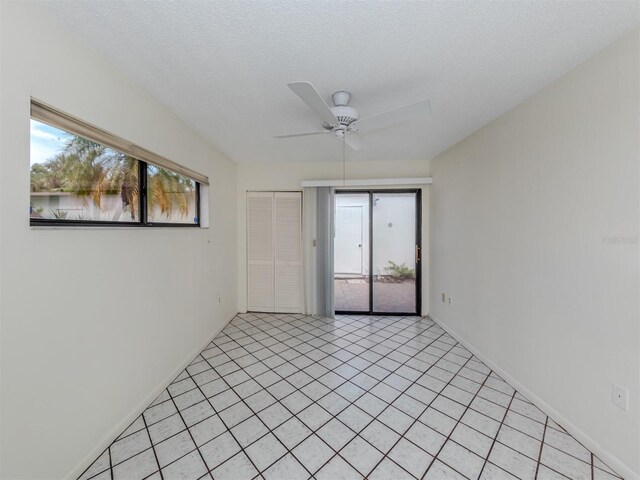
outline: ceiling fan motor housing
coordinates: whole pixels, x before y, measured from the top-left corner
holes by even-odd
[[[341,125],[345,125],[347,126],[359,119],[359,116],[357,110],[348,106],[351,98],[351,93],[344,91],[337,91],[332,95],[332,99],[335,106],[331,108],[331,110],[338,120]]]
[[[360,118],[357,111],[355,108],[347,106],[337,106],[330,109],[336,117],[340,124],[345,125],[349,125]]]

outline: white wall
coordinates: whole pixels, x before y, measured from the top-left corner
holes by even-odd
[[[616,469],[634,479],[640,472],[640,358],[639,199],[640,153],[638,31],[609,47],[432,161],[431,232],[431,311],[433,316],[481,352],[556,412],[556,417],[598,452],[609,452]],[[630,392],[630,411],[626,412],[611,404],[612,382],[625,386]],[[442,291],[454,298],[451,306],[439,301]],[[628,237],[627,241],[606,242],[615,236]]]
[[[304,163],[283,163],[278,164],[244,163],[238,164],[237,210],[238,214],[238,310],[242,312],[247,310],[246,292],[246,191],[301,190],[300,182],[304,180],[335,179],[342,179],[342,162]],[[377,162],[358,162],[348,163],[346,173],[348,179],[369,179],[423,177],[429,176],[429,163],[426,159],[408,162],[381,161]],[[428,251],[428,186],[424,187],[422,195],[422,252]],[[428,292],[428,279],[429,263],[427,258],[423,258],[422,267],[423,276],[422,291],[422,313],[426,315],[429,311]]]
[[[143,408],[150,395],[167,381],[176,368],[192,356],[236,312],[236,166],[186,126],[179,119],[112,68],[100,56],[72,38],[35,7],[15,2],[1,2],[1,138],[0,142],[1,286],[1,439],[0,478],[60,478],[89,461],[99,445],[103,447],[133,413]],[[30,95],[209,176],[211,180],[210,229],[34,229],[29,227],[29,111]],[[216,294],[222,295],[222,305],[215,302]]]

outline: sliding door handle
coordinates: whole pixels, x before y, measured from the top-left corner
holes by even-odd
[[[421,259],[420,254],[420,248],[417,244],[415,247],[415,263],[417,264],[420,260]]]

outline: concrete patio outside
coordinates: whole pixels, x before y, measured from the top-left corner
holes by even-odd
[[[373,310],[380,313],[411,313],[416,312],[416,295],[415,278],[396,283],[394,282],[378,281],[374,279],[373,292],[374,301]],[[350,278],[336,278],[334,286],[335,296],[335,311],[369,311],[369,280],[367,276]]]

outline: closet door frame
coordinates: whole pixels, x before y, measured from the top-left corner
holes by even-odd
[[[247,200],[246,229],[246,299],[248,312],[267,313],[282,313],[299,314],[304,311],[304,291],[303,284],[304,274],[303,270],[304,266],[303,261],[303,217],[303,192],[300,190],[271,190],[267,191],[251,190],[247,190],[246,195]],[[277,306],[276,297],[277,293],[276,274],[277,269],[276,266],[276,223],[277,219],[276,206],[276,195],[277,193],[294,194],[298,197],[299,209],[299,264],[298,272],[300,289],[299,296],[299,308],[295,309],[284,309],[288,311],[277,311]],[[272,292],[272,308],[268,309],[260,309],[252,308],[250,293],[250,286],[251,278],[249,273],[250,267],[250,232],[249,197],[253,195],[257,197],[269,198],[272,206],[271,227],[272,256],[271,254],[272,272],[271,288]]]

